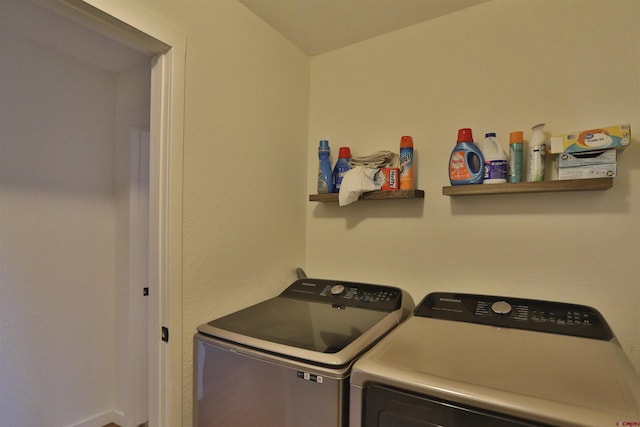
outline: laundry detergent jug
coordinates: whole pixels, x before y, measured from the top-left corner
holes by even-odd
[[[449,176],[451,185],[479,184],[483,182],[484,163],[484,158],[480,149],[473,141],[472,130],[468,128],[464,128],[458,130],[458,135],[457,142],[450,156],[449,163]]]

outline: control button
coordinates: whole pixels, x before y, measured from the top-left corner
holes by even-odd
[[[332,286],[330,291],[332,295],[336,295],[335,296],[339,295],[345,291],[345,287],[344,286],[340,284],[335,284],[337,285]]]
[[[512,306],[508,303],[504,301],[499,301],[492,304],[491,309],[493,313],[499,316],[506,316],[510,314],[512,310]]]

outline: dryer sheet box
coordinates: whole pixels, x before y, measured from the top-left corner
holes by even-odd
[[[558,180],[579,179],[599,178],[608,177],[615,177],[617,170],[616,166],[617,157],[617,153],[615,149],[609,149],[605,150],[600,150],[571,153],[561,153],[558,157]]]
[[[593,178],[597,178],[616,177],[616,163],[611,164],[597,164],[574,167],[558,168],[558,180],[586,179]]]
[[[617,151],[614,149],[609,149],[605,150],[600,150],[572,153],[561,153],[558,157],[558,168],[575,167],[586,166],[598,164],[615,164],[617,160]]]
[[[550,153],[552,154],[581,152],[612,148],[619,149],[625,149],[630,143],[631,133],[630,128],[630,124],[621,124],[608,127],[579,131],[557,136],[552,136],[550,140]]]

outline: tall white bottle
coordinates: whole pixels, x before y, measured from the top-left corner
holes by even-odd
[[[545,124],[539,124],[532,127],[532,135],[529,143],[528,156],[528,163],[527,182],[533,182],[544,181],[545,177],[545,162],[547,147],[546,139],[543,131]]]
[[[483,184],[488,184],[507,183],[507,156],[500,142],[497,138],[495,133],[486,133],[481,149],[484,159],[484,171]]]

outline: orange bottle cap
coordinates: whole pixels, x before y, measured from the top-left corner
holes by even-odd
[[[401,148],[412,147],[413,147],[413,140],[411,136],[403,136],[401,137],[400,146]]]
[[[510,133],[510,144],[523,142],[523,132],[521,131],[514,131]]]

